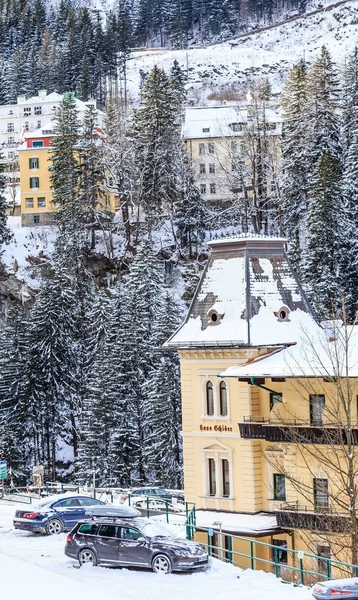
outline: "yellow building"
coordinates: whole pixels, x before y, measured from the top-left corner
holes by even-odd
[[[186,150],[194,170],[196,182],[204,198],[211,204],[225,205],[236,199],[244,203],[253,197],[258,205],[264,200],[268,211],[267,202],[274,204],[278,196],[278,174],[281,158],[282,119],[276,110],[263,104],[249,104],[241,105],[186,108],[182,134]]]
[[[22,226],[47,225],[53,223],[55,208],[52,201],[53,197],[53,192],[51,188],[51,142],[53,135],[53,124],[49,124],[48,128],[43,128],[25,136],[25,140],[21,145],[19,151],[20,183],[21,212]],[[118,197],[112,192],[109,191],[104,193],[103,198],[101,198],[101,209],[106,210],[110,213],[114,213],[119,207]]]
[[[337,354],[337,332],[326,331],[317,323],[285,253],[285,239],[257,236],[241,236],[210,242],[211,256],[184,323],[166,344],[180,353],[182,391],[184,479],[186,501],[195,502],[198,510],[197,538],[207,540],[207,529],[213,529],[212,545],[222,548],[216,552],[227,558],[230,553],[237,564],[252,566],[250,540],[262,541],[272,546],[255,544],[255,567],[271,570],[272,566],[264,562],[276,559],[282,569],[299,563],[299,554],[287,554],[286,548],[311,553],[319,557],[304,557],[304,569],[326,573],[328,556],[351,563],[348,510],[344,510],[343,496],[347,490],[339,479],[347,467],[346,448],[341,438],[345,423],[342,406],[337,408],[337,370],[333,359]],[[357,403],[353,390],[358,372],[356,367],[348,374],[353,397],[352,418],[357,424]],[[228,534],[243,536],[247,540],[235,540],[233,549]]]

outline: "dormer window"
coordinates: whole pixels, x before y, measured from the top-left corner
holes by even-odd
[[[231,123],[230,126],[231,130],[235,132],[241,132],[243,129],[243,123]]]
[[[210,131],[210,127],[206,127],[202,129],[202,132],[205,133],[209,133]]]
[[[274,313],[278,320],[278,321],[283,322],[287,322],[289,321],[289,317],[290,311],[288,307],[284,306],[282,306],[278,311]]]
[[[222,319],[224,315],[223,314],[219,314],[215,309],[213,309],[208,312],[208,324],[210,325],[214,325],[219,324]]]

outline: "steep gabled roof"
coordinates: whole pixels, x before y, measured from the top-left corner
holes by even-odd
[[[219,347],[272,346],[292,344],[296,342],[302,329],[317,329],[318,325],[312,311],[285,252],[286,240],[282,238],[246,235],[209,242],[211,256],[201,280],[184,323],[170,339],[166,345],[170,347]],[[212,319],[212,313],[216,313],[216,323]]]

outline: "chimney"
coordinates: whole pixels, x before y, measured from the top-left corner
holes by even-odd
[[[17,99],[17,104],[25,103],[26,101],[26,97],[22,95],[23,96],[18,96]]]
[[[41,98],[45,98],[47,95],[47,90],[43,89],[38,91],[38,96]]]

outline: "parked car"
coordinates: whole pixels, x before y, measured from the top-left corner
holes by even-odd
[[[136,497],[131,498],[130,506],[131,506],[145,510],[145,509],[161,511],[177,512],[181,512],[185,511],[185,504],[179,501],[174,503],[171,501],[165,499],[150,497],[145,497],[137,499]],[[129,505],[129,498],[124,503],[125,505]]]
[[[141,517],[130,518],[116,517],[112,515],[94,518],[90,521],[81,520],[67,536],[67,541],[64,554],[79,561],[80,565],[87,563],[94,565],[105,564],[126,567],[141,567],[151,569],[156,573],[169,573],[173,571],[188,571],[205,568],[208,564],[208,553],[202,544],[175,537],[167,527],[160,523]],[[98,516],[101,510],[96,510]]]
[[[171,492],[163,488],[157,487],[142,487],[140,488],[132,488],[129,493],[131,497],[134,496],[144,496],[158,498],[171,501],[174,498],[181,502],[184,502],[184,495],[180,493],[175,492]],[[126,500],[128,497],[128,495],[124,495],[122,500]]]
[[[324,581],[315,584],[312,590],[312,595],[315,600],[319,600],[339,598],[344,598],[348,600],[358,600],[358,578],[348,578],[344,579]]]
[[[14,528],[28,531],[36,533],[50,534],[58,534],[62,532],[71,530],[78,521],[86,516],[86,511],[92,507],[103,505],[106,506],[104,502],[85,496],[64,494],[66,495],[62,495],[50,496],[28,506],[28,508],[16,510],[13,522]]]

